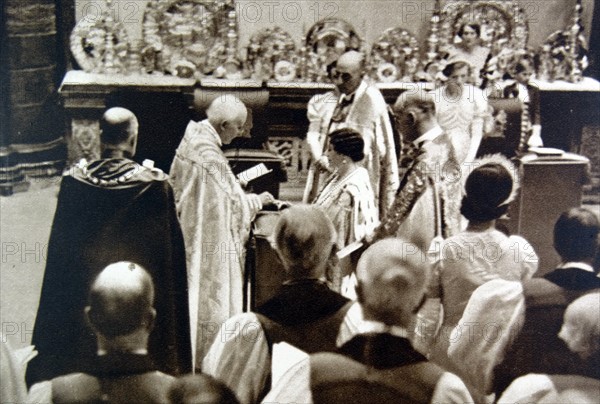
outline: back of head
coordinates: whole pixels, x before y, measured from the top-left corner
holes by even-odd
[[[450,59],[448,64],[444,68],[441,73],[448,79],[454,72],[466,67],[468,70],[468,74],[470,75],[473,68],[471,64],[467,61],[456,57]]]
[[[273,232],[274,246],[278,253],[289,277],[293,279],[312,278],[319,278],[323,276],[328,260],[334,252],[336,233],[332,222],[319,207],[310,205],[296,205],[285,210],[277,223]]]
[[[130,262],[117,262],[106,267],[95,279],[90,290],[88,316],[92,325],[97,332],[109,339],[130,334],[144,326],[148,326],[147,322],[153,320],[153,313],[154,287],[150,276],[147,271],[138,265]]]
[[[598,247],[598,235],[600,231],[600,223],[597,216],[589,210],[584,208],[573,208],[561,214],[554,227],[554,247],[564,262],[575,261],[587,261],[592,262],[596,254]]]
[[[399,114],[408,108],[414,107],[419,109],[429,117],[433,117],[436,111],[434,97],[428,92],[422,89],[418,89],[416,92],[410,91],[405,91],[399,95],[392,108],[395,114]]]
[[[208,119],[218,132],[223,122],[231,122],[240,120],[244,123],[247,117],[247,109],[244,103],[239,98],[232,94],[227,93],[225,94],[221,94],[212,101],[206,111],[206,114]]]
[[[358,263],[356,273],[358,281],[357,295],[366,319],[378,321],[390,325],[408,326],[423,300],[430,273],[430,267],[425,255],[419,247],[412,243],[395,238],[381,240],[370,246],[363,254]]]
[[[512,201],[513,189],[516,185],[513,178],[514,168],[508,160],[503,159],[507,161],[491,162],[487,162],[473,170],[467,178],[465,185],[465,194],[462,200],[461,209],[461,214],[470,221],[475,222],[484,222],[497,219],[504,215],[508,211],[509,203]]]
[[[349,128],[344,128],[333,131],[329,136],[330,143],[336,152],[348,157],[355,162],[361,161],[364,157],[364,141],[361,134],[354,130]]]
[[[570,330],[566,336],[569,340],[567,343],[570,349],[583,354],[588,357],[594,355],[600,355],[600,292],[594,292],[582,296],[573,301],[567,308],[564,315],[564,322],[563,329],[566,325]]]
[[[101,142],[105,148],[122,149],[127,148],[137,138],[138,128],[138,122],[136,117],[130,110],[119,107],[114,107],[106,110],[100,121],[101,137]]]
[[[182,376],[175,381],[171,386],[168,395],[169,404],[195,404],[199,403],[208,404],[235,404],[239,402],[233,392],[223,383],[208,375],[199,373],[199,374]]]

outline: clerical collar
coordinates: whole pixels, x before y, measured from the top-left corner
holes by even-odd
[[[222,141],[218,133],[211,123],[210,123],[208,119],[206,119],[202,121],[201,120],[200,124],[205,126],[208,130],[207,133],[210,134],[213,139],[217,144],[220,147],[222,147]]]
[[[431,129],[413,141],[413,143],[416,147],[420,147],[423,143],[434,140],[435,139],[443,133],[443,129],[438,125],[437,126]]]
[[[147,349],[142,348],[134,350],[125,352],[128,354],[135,355],[147,355],[148,353]],[[97,356],[103,356],[110,355],[112,354],[103,349],[98,349],[97,354]]]
[[[588,272],[595,273],[595,272],[592,266],[586,263],[582,262],[567,262],[560,265],[559,265],[557,269],[568,268],[574,268],[583,270]]]
[[[368,85],[363,79],[361,82],[354,92],[347,94],[341,93],[339,100],[340,102],[344,100],[351,100],[353,101],[356,97],[361,95],[366,89]]]
[[[390,334],[397,337],[404,338],[408,338],[408,332],[405,328],[398,326],[390,326],[380,322],[368,320],[362,320],[358,327],[358,334],[379,333],[385,333]]]
[[[309,284],[311,283],[315,284],[319,284],[326,285],[326,280],[323,278],[305,278],[301,279],[294,279],[286,280],[281,284],[285,285]]]

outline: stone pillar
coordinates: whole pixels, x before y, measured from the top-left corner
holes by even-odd
[[[2,37],[3,55],[3,89],[6,89],[4,112],[6,118],[0,150],[0,193],[6,195],[23,188],[25,174],[33,176],[56,173],[64,160],[64,146],[62,141],[64,120],[57,93],[57,76],[63,72],[57,72],[57,50],[56,5],[54,0],[6,0],[2,7],[3,17]]]

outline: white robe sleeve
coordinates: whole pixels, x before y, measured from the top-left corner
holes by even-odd
[[[223,324],[220,331],[202,362],[202,372],[210,375],[224,382],[236,395],[241,403],[256,403],[263,390],[271,369],[271,359],[264,332],[260,323],[254,313],[244,313],[232,317]]]
[[[310,360],[306,359],[291,367],[281,378],[267,395],[262,403],[284,404],[293,403],[313,403],[310,385]]]
[[[476,289],[471,296],[462,316],[454,330],[458,331],[454,335],[461,336],[451,340],[448,350],[448,356],[451,360],[461,371],[457,373],[465,382],[486,394],[492,390],[493,373],[495,366],[503,360],[506,349],[512,342],[513,336],[517,335],[524,319],[525,304],[521,282],[496,279],[485,283]]]

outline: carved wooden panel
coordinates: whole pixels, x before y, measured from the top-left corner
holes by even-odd
[[[68,144],[68,155],[69,163],[74,163],[83,158],[90,161],[100,158],[101,153],[100,144],[100,131],[98,119],[83,119],[73,118],[71,122],[72,126],[71,138]]]

